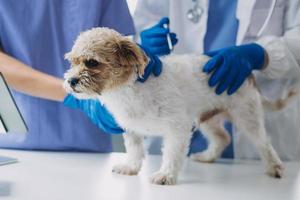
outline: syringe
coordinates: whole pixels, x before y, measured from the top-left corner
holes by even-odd
[[[167,41],[170,52],[171,51],[173,50],[173,47],[170,35],[170,33],[168,33],[167,36]],[[162,26],[164,26],[164,28],[169,29],[169,24],[166,23]]]

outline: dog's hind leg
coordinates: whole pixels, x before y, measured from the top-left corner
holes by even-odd
[[[186,128],[175,126],[172,127],[172,132],[168,133],[164,136],[164,145],[162,150],[163,154],[162,160],[162,164],[158,172],[155,172],[150,178],[150,182],[155,184],[166,185],[173,185],[176,183],[178,174],[181,168],[183,161],[186,156],[188,151],[188,147],[192,133],[190,131],[190,126],[184,127]]]
[[[227,114],[224,112],[222,112],[202,122],[200,120],[200,129],[202,133],[208,141],[208,148],[202,152],[196,153],[192,155],[191,156],[192,159],[199,162],[208,162],[210,163],[215,161],[222,153],[226,147],[230,144],[231,140],[231,139],[228,133],[224,127],[224,122],[226,118],[228,118]]]
[[[144,156],[143,137],[132,132],[128,132],[124,134],[123,135],[127,154],[127,158],[125,163],[119,164],[114,166],[112,171],[115,173],[126,175],[137,175],[140,170]]]
[[[273,177],[281,178],[283,174],[283,166],[282,162],[277,154],[274,149],[268,137],[267,136],[264,124],[263,110],[259,95],[258,93],[249,95],[249,98],[244,98],[243,102],[241,101],[237,102],[233,108],[229,110],[230,113],[238,132],[245,134],[254,144],[258,150],[263,161],[265,162],[267,174]]]

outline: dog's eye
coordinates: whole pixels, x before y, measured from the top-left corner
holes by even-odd
[[[84,63],[86,67],[90,68],[95,67],[99,65],[99,62],[93,59],[88,59],[90,60],[85,60]]]

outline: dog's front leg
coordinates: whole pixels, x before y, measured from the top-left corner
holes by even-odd
[[[150,178],[150,182],[155,183],[153,184],[168,185],[172,185],[176,184],[177,178],[179,171],[180,170],[184,159],[187,153],[187,151],[191,135],[189,129],[177,129],[172,132],[172,133],[165,135],[164,140],[164,146],[162,150],[163,154],[162,160],[162,164],[159,171],[154,173]]]
[[[136,134],[132,132],[128,132],[124,134],[123,135],[127,154],[127,158],[125,163],[119,164],[114,166],[112,171],[115,173],[126,175],[137,175],[140,170],[144,156],[143,139],[143,137]]]

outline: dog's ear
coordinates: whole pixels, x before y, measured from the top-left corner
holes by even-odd
[[[145,54],[140,48],[138,45],[131,41],[127,38],[124,39],[117,42],[117,52],[119,60],[119,63],[124,66],[130,67],[134,67],[136,70],[139,76],[141,77],[144,75],[144,71],[146,66],[148,62],[148,60]]]
[[[69,52],[64,55],[65,60],[66,59],[67,60],[72,64],[76,64],[76,65],[80,63],[80,61],[78,57],[75,57],[73,53],[72,52],[72,51]]]

